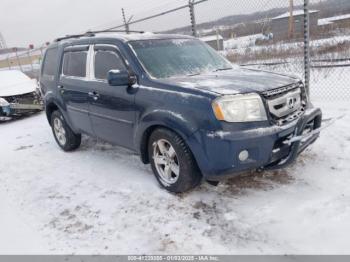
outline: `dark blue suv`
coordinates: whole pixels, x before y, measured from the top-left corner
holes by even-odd
[[[134,34],[120,34],[113,32],[90,32],[85,34],[57,39],[46,51],[41,70],[40,86],[44,97],[47,117],[58,145],[65,151],[70,151],[78,148],[81,142],[81,134],[87,134],[130,149],[140,154],[143,163],[150,163],[157,179],[161,185],[171,192],[184,192],[197,186],[203,178],[212,182],[249,170],[259,170],[281,168],[293,162],[300,153],[318,138],[322,118],[320,109],[312,107],[302,81],[295,78],[279,74],[240,68],[232,64],[200,40],[186,36],[144,33]]]

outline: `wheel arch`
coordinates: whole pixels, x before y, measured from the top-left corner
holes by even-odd
[[[73,129],[74,126],[73,126],[71,122],[68,114],[66,110],[64,110],[65,107],[59,101],[55,99],[50,99],[45,102],[45,110],[47,119],[50,125],[51,125],[51,117],[53,112],[57,110],[59,110],[62,114],[65,119],[65,120],[70,127],[71,128],[77,133],[77,130]]]
[[[56,103],[52,101],[48,103],[45,108],[46,114],[47,119],[50,125],[51,125],[51,117],[53,112],[57,110],[61,110],[60,109]]]
[[[179,114],[175,114],[169,111],[165,110],[156,110],[147,114],[146,114],[140,119],[135,135],[135,144],[140,153],[142,162],[148,165],[149,161],[148,151],[147,149],[150,136],[157,128],[164,128],[169,130],[179,135],[186,143],[190,149],[192,151],[190,146],[187,141],[190,136],[197,130],[196,122],[187,120]]]
[[[187,137],[184,133],[178,130],[176,130],[168,126],[161,124],[155,124],[150,126],[143,132],[140,142],[140,151],[141,159],[144,164],[149,164],[150,162],[149,156],[148,153],[148,145],[150,137],[155,130],[163,128],[173,132],[180,136],[185,142]]]

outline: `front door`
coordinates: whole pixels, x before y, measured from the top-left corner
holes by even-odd
[[[91,62],[93,64],[91,72],[90,72],[92,80],[90,83],[92,88],[90,102],[90,117],[94,132],[96,136],[104,140],[129,148],[133,149],[133,136],[135,117],[135,108],[134,97],[132,87],[126,86],[110,86],[107,81],[107,75],[110,70],[126,70],[126,64],[117,48],[117,47],[109,45],[96,45],[95,44]]]

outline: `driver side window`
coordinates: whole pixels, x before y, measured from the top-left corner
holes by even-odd
[[[123,60],[118,53],[113,51],[107,50],[97,50],[96,52],[95,50],[94,68],[94,72],[95,78],[101,80],[105,80],[107,79],[107,75],[110,70],[126,70],[126,67],[123,61]]]

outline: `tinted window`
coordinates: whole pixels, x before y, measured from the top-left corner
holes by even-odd
[[[98,79],[106,79],[108,71],[113,70],[124,70],[126,69],[122,59],[116,52],[110,51],[97,51],[95,54],[95,78]]]
[[[64,54],[63,67],[63,74],[67,76],[81,77],[85,77],[86,75],[87,51],[76,51],[74,52],[67,52]]]
[[[57,64],[58,56],[57,58],[58,53],[58,49],[56,48],[52,49],[48,49],[45,56],[43,68],[43,75],[50,76],[54,76],[57,68]]]

